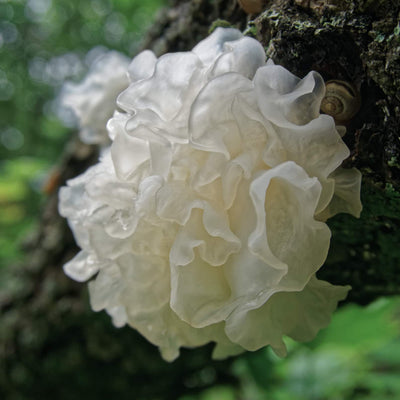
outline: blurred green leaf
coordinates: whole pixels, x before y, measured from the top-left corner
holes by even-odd
[[[375,364],[383,366],[391,366],[399,369],[400,374],[400,341],[398,336],[392,341],[387,343],[382,347],[376,350],[371,354],[371,358]]]
[[[394,298],[382,298],[369,305],[364,307],[356,305],[347,305],[334,314],[331,323],[328,328],[321,332],[315,343],[323,347],[338,347],[345,348],[355,353],[365,353],[370,351],[393,339],[399,335],[399,322],[395,320],[394,315],[395,311],[399,309],[400,303],[398,299]]]
[[[235,400],[235,394],[233,388],[224,386],[218,386],[204,391],[200,397],[200,400]]]

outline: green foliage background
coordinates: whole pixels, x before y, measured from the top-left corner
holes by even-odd
[[[56,114],[55,96],[64,80],[80,80],[96,56],[107,48],[119,50],[130,56],[134,55],[144,31],[150,24],[157,10],[165,4],[164,0],[62,0],[0,0],[0,249],[0,274],[23,257],[19,249],[21,239],[34,227],[40,205],[45,199],[42,188],[51,173],[72,130],[61,123]],[[282,400],[387,400],[400,398],[400,326],[399,321],[400,299],[393,298],[379,300],[367,307],[349,305],[342,308],[335,314],[331,325],[311,344],[303,345],[288,341],[289,355],[284,361],[278,358],[267,348],[235,358],[228,371],[236,380],[230,384],[222,384],[216,380],[214,366],[210,365],[182,383],[189,393],[178,400],[234,400],[238,399],[257,400],[261,399]],[[124,398],[135,398],[135,393],[148,393],[142,398],[153,399],[150,388],[157,382],[142,382],[150,387],[126,393],[130,386],[125,382],[103,393],[96,391],[96,398],[107,398],[124,390]],[[168,367],[154,351],[148,362],[161,365],[166,374],[178,370],[174,363]],[[14,398],[29,399],[17,391]],[[41,385],[46,386],[46,382],[36,382],[31,385]],[[3,278],[0,288],[9,283]],[[173,394],[166,394],[166,398],[173,398]],[[69,393],[74,393],[74,388],[69,388]],[[58,374],[56,365],[53,374]],[[88,387],[97,382],[88,382]]]

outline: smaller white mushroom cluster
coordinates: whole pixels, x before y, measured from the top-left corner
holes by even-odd
[[[106,127],[107,122],[112,116],[116,107],[116,101],[117,97],[122,91],[128,87],[129,83],[127,72],[129,64],[129,59],[124,55],[115,51],[109,51],[94,62],[84,80],[78,84],[69,83],[65,84],[61,92],[60,99],[61,107],[72,110],[77,119],[80,130],[79,134],[80,138],[84,143],[91,144],[105,145],[110,144]]]
[[[326,326],[338,301],[345,297],[349,287],[334,286],[315,277],[326,258],[331,238],[325,220],[340,211],[358,216],[360,212],[360,173],[354,169],[347,170],[339,166],[350,153],[337,131],[332,117],[318,113],[325,89],[323,79],[313,71],[301,80],[281,67],[265,62],[265,52],[258,42],[233,29],[218,29],[190,52],[167,54],[157,59],[151,51],[141,52],[128,67],[130,86],[117,97],[118,110],[107,124],[112,145],[98,163],[82,175],[70,181],[60,192],[60,213],[67,218],[82,251],[64,267],[66,274],[79,281],[92,280],[88,283],[93,310],[107,310],[116,326],[130,325],[159,347],[165,360],[177,358],[181,346],[198,346],[211,341],[217,342],[213,355],[218,358],[269,345],[280,355],[285,355],[284,334],[301,341],[311,340],[320,329]],[[88,127],[89,120],[96,117],[92,113],[82,118]],[[86,95],[90,104],[89,90]]]

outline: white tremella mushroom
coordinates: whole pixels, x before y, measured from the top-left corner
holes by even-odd
[[[336,213],[345,212],[358,216],[360,212],[360,172],[339,167],[350,153],[337,131],[332,117],[318,113],[325,89],[321,76],[313,71],[301,80],[280,66],[265,63],[265,51],[256,40],[244,36],[237,30],[220,28],[189,52],[167,54],[157,59],[150,51],[139,54],[128,68],[133,83],[117,97],[119,109],[107,125],[112,142],[110,151],[103,154],[99,163],[68,183],[60,192],[60,213],[67,218],[82,251],[64,267],[66,274],[79,281],[89,280],[91,304],[95,311],[104,309],[112,316],[115,326],[130,325],[159,347],[164,358],[170,361],[177,357],[181,346],[198,346],[211,341],[217,342],[213,356],[219,358],[269,345],[280,355],[285,355],[284,335],[303,341],[311,340],[319,330],[327,325],[338,302],[346,297],[349,287],[334,286],[314,276],[326,259],[331,234],[325,220]]]

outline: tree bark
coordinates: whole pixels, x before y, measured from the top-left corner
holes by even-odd
[[[262,14],[247,15],[234,0],[176,0],[169,9],[163,11],[146,37],[143,48],[150,48],[158,55],[167,52],[189,50],[217,25],[237,27],[261,42],[272,60],[301,77],[311,70],[317,70],[326,80],[337,79],[349,81],[361,91],[361,110],[348,124],[344,139],[351,150],[351,156],[345,162],[346,167],[357,166],[363,173],[362,198],[364,209],[360,220],[343,214],[328,221],[333,233],[329,258],[318,276],[336,284],[350,284],[353,288],[347,300],[364,304],[382,295],[400,294],[400,28],[399,24],[400,8],[398,0],[322,0],[264,1]],[[0,397],[10,399],[41,399],[53,396],[58,399],[111,397],[132,398],[132,387],[137,399],[164,398],[176,399],[180,394],[198,390],[218,382],[235,382],[228,367],[233,361],[209,362],[210,346],[186,352],[170,367],[161,361],[156,350],[130,328],[116,329],[103,313],[94,313],[89,309],[86,286],[72,281],[63,274],[62,265],[78,251],[65,220],[57,212],[57,191],[67,180],[81,173],[97,160],[98,149],[84,145],[74,137],[64,150],[56,178],[48,188],[48,198],[41,215],[39,228],[26,245],[26,263],[8,269],[9,288],[0,295],[1,322],[0,333]],[[136,385],[142,381],[157,382],[157,385]]]

